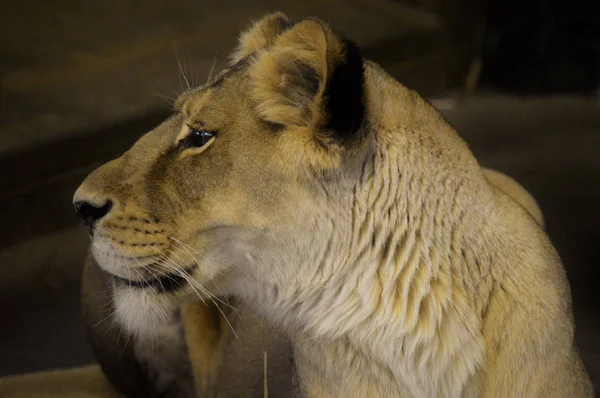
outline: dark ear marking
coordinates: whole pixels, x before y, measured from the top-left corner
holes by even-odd
[[[345,55],[341,61],[335,66],[331,76],[327,83],[324,93],[325,107],[328,118],[325,128],[334,132],[338,139],[344,141],[348,139],[359,130],[363,122],[365,112],[364,105],[364,70],[363,61],[358,48],[354,43],[348,40],[341,39],[345,50]]]
[[[306,20],[295,25],[277,38],[269,49],[256,55],[257,59],[250,69],[251,95],[256,104],[256,110],[264,120],[289,126],[309,127],[324,138],[344,144],[356,136],[362,125],[365,113],[364,108],[364,75],[363,60],[355,44],[342,38],[319,20]]]
[[[294,24],[287,19],[287,17],[281,15],[277,17],[277,22],[280,32],[282,33],[291,28]]]
[[[312,66],[298,60],[294,62],[293,67],[289,68],[290,72],[288,76],[292,80],[286,84],[285,94],[290,98],[294,98],[298,103],[301,101],[295,99],[295,97],[304,98],[304,100],[314,99],[319,89],[320,79],[316,70]],[[301,87],[302,96],[298,97],[298,88]]]

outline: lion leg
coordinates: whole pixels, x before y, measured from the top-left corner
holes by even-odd
[[[220,314],[214,305],[207,305],[203,303],[184,304],[181,309],[181,315],[185,333],[185,338],[194,377],[194,384],[196,392],[200,396],[212,396],[216,394],[215,381],[221,360],[222,342],[223,330],[221,326],[222,319]]]

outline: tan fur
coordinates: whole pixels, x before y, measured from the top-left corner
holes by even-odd
[[[248,55],[270,46],[278,35],[282,33],[286,26],[289,22],[286,16],[282,13],[276,13],[265,16],[260,20],[255,22],[251,27],[240,35],[238,47],[230,54],[231,64],[235,64]]]
[[[274,31],[257,25],[245,36],[233,59],[247,59],[247,63],[186,94],[179,104],[181,111],[138,141],[125,155],[92,173],[75,193],[75,201],[86,201],[100,206],[111,199],[114,208],[97,223],[91,251],[102,269],[117,276],[134,280],[189,269],[188,285],[164,295],[151,288],[141,290],[114,285],[118,321],[136,336],[152,335],[179,305],[218,295],[234,295],[288,334],[293,343],[300,387],[308,397],[435,397],[592,396],[590,383],[574,344],[570,291],[560,260],[542,228],[515,199],[532,212],[531,204],[518,199],[524,191],[506,195],[494,187],[499,181],[486,175],[465,144],[433,108],[370,61],[364,63],[364,102],[367,122],[361,127],[360,138],[343,143],[326,130],[325,88],[336,67],[346,58],[345,43],[322,22],[308,19],[272,37]],[[189,128],[216,131],[218,136],[201,150],[182,148],[179,142]]]
[[[497,187],[526,209],[539,224],[544,228],[544,220],[542,211],[533,196],[516,181],[510,177],[497,171],[489,169],[483,169],[485,175],[489,182]]]

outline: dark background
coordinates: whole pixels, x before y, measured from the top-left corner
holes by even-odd
[[[71,197],[79,183],[97,166],[119,154],[169,114],[169,104],[185,85],[182,73],[195,84],[204,82],[214,61],[217,71],[224,65],[240,31],[265,12],[279,10],[297,19],[316,14],[360,45],[365,56],[379,63],[403,83],[415,89],[437,106],[467,141],[482,164],[510,174],[534,194],[545,214],[548,232],[563,259],[572,287],[577,325],[577,341],[597,390],[600,386],[600,279],[598,245],[600,238],[600,42],[598,5],[566,0],[345,0],[264,1],[222,0],[218,2],[150,0],[122,1],[35,0],[27,2],[2,2],[0,9],[0,346],[0,376],[89,363],[94,361],[83,337],[79,316],[79,277],[89,238],[79,226],[72,211]]]

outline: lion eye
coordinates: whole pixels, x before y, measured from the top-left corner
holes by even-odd
[[[192,128],[188,137],[183,140],[183,144],[187,147],[201,147],[208,143],[216,134],[213,132],[202,129],[196,129]]]

